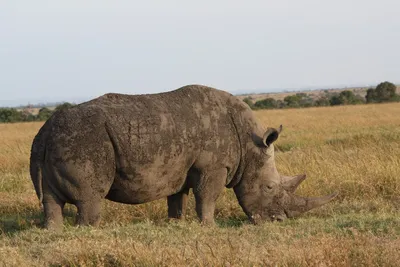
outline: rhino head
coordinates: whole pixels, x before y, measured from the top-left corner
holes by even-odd
[[[295,191],[301,182],[305,180],[306,175],[286,176],[279,175],[275,165],[273,142],[276,141],[282,129],[281,125],[279,129],[269,128],[261,138],[254,134],[251,138],[253,142],[246,154],[246,164],[241,180],[234,188],[235,193],[241,206],[246,214],[253,223],[257,223],[264,220],[277,221],[282,221],[287,218],[292,218],[312,209],[323,205],[327,203],[337,196],[337,193],[321,197],[304,197],[296,195]]]

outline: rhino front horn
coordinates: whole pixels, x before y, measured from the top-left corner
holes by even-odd
[[[288,217],[295,217],[303,213],[326,204],[335,198],[338,194],[338,192],[336,192],[332,194],[327,196],[319,197],[311,197],[311,198],[296,196],[297,195],[292,195],[292,202],[290,206],[287,210]]]

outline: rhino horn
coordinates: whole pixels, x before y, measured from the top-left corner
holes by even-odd
[[[306,174],[301,174],[303,175],[289,176],[281,176],[282,181],[282,185],[284,189],[291,193],[294,193],[297,188],[306,178]]]
[[[297,216],[312,209],[319,207],[329,202],[335,198],[338,194],[336,191],[335,193],[334,193],[330,195],[319,197],[312,197],[310,198],[293,195],[291,195],[292,198],[291,203],[287,209],[286,209],[288,217],[292,218]]]

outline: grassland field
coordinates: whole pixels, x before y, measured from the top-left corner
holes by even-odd
[[[280,223],[266,223],[256,226],[249,223],[237,202],[232,190],[228,189],[219,197],[216,210],[216,227],[206,227],[199,224],[194,211],[194,197],[190,196],[189,211],[185,221],[168,221],[166,199],[140,205],[126,205],[104,201],[100,228],[74,227],[75,206],[66,206],[65,213],[65,226],[62,232],[50,232],[41,228],[43,216],[29,176],[29,157],[31,141],[43,123],[0,124],[0,266],[400,266],[400,103],[385,104],[256,111],[256,116],[266,126],[284,126],[284,130],[276,144],[276,164],[281,174],[290,175],[306,173],[308,178],[299,188],[298,193],[302,195],[313,196],[339,191],[339,197],[331,203],[296,218]]]

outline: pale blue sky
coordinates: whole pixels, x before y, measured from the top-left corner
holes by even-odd
[[[400,0],[344,0],[328,1],[314,0],[244,1],[224,0],[180,1],[176,0],[160,1],[92,1],[72,0],[64,1],[0,0],[0,106],[55,101],[76,101],[89,99],[110,92],[116,92],[133,94],[167,91],[192,83],[209,85],[235,93],[254,92],[302,88],[323,88],[359,85],[375,85],[383,80],[400,83]]]

